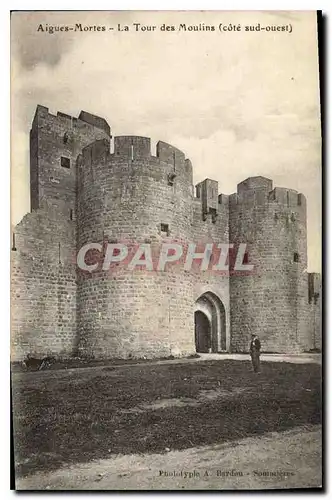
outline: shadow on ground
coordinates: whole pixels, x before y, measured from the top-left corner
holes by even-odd
[[[250,363],[245,361],[224,360],[185,364],[143,365],[101,368],[92,372],[56,372],[16,373],[12,383],[13,401],[14,440],[17,475],[21,476],[41,470],[50,470],[69,463],[85,462],[95,459],[107,458],[110,454],[155,453],[223,442],[273,431],[280,431],[300,425],[321,423],[321,368],[317,364],[299,365],[287,363],[262,363],[262,374],[252,374]],[[159,400],[170,400],[174,398],[183,400],[185,404],[164,406],[156,404]],[[205,391],[215,392],[221,388],[219,397],[201,398]],[[184,398],[197,399],[198,405],[186,404]]]

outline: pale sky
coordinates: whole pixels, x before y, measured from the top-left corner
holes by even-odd
[[[316,12],[232,12],[228,11],[192,12],[17,12],[12,15],[12,223],[16,224],[29,209],[29,132],[37,103],[43,105],[53,113],[60,111],[77,117],[81,109],[102,116],[108,121],[113,135],[139,135],[151,137],[153,144],[160,140],[170,143],[184,151],[193,164],[194,184],[208,177],[219,181],[219,193],[236,193],[236,185],[247,177],[260,175],[272,178],[274,185],[298,190],[306,196],[308,213],[308,271],[321,272],[321,143]],[[73,25],[106,26],[107,31],[78,32],[73,31],[52,33],[37,31],[38,27]],[[292,32],[245,31],[244,26],[259,24],[263,26],[291,26]],[[203,26],[215,26],[215,31],[178,31],[180,24]],[[219,23],[241,25],[241,31],[219,32]],[[133,23],[157,26],[156,31],[136,32]],[[175,26],[175,31],[163,32],[159,29],[162,24]],[[130,31],[118,31],[118,24],[130,26]]]

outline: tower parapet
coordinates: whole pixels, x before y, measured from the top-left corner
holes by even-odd
[[[150,158],[151,154],[151,142],[150,138],[137,136],[117,136],[114,140],[114,154],[117,155],[127,157],[132,160],[134,160],[137,158]]]
[[[306,199],[303,194],[291,189],[278,187],[276,187],[270,191],[269,196],[269,201],[275,202],[281,205],[294,208],[298,207],[302,207],[302,209],[306,209]]]
[[[162,161],[166,163],[172,164],[175,166],[183,167],[185,163],[185,154],[177,148],[169,144],[162,141],[159,141],[157,144],[156,153],[158,158]]]
[[[133,161],[138,158],[148,158],[152,157],[157,158],[162,162],[173,166],[176,170],[188,172],[192,172],[192,166],[190,160],[186,159],[185,155],[182,151],[170,144],[160,141],[157,142],[155,156],[151,152],[151,139],[147,137],[137,136],[116,136],[114,139],[114,155],[118,156],[122,156],[132,160]]]
[[[255,177],[250,177],[241,182],[237,185],[237,193],[240,195],[251,190],[259,190],[270,191],[272,188],[272,180],[264,177],[262,176],[253,176]]]
[[[257,176],[255,177],[250,177],[238,184],[237,189],[237,195],[232,200],[232,202],[236,200],[237,203],[248,204],[260,204],[265,203],[268,198],[268,194],[272,189],[272,180],[261,176]]]
[[[107,136],[111,136],[111,132],[110,127],[106,120],[103,118],[85,111],[81,111],[79,115],[78,119],[96,128],[98,128],[104,131]]]

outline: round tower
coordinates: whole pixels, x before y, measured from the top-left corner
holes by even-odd
[[[162,243],[188,243],[192,236],[192,166],[181,151],[163,142],[157,144],[156,156],[151,156],[150,138],[131,136],[123,136],[114,138],[114,153],[110,154],[107,141],[97,141],[84,149],[77,166],[78,192],[77,208],[78,250],[88,243],[95,242],[103,245],[101,264],[94,272],[78,271],[78,334],[80,339],[79,350],[86,355],[105,358],[158,357],[189,354],[195,351],[193,316],[192,312],[193,288],[191,276],[183,270],[183,266],[173,266],[165,271],[157,271],[156,264]],[[128,254],[120,264],[112,263],[108,272],[101,267],[107,255],[109,244],[126,246]],[[146,245],[148,251],[142,257],[147,259],[150,247],[153,264],[152,270],[147,264],[131,269],[129,265],[139,245]]]
[[[271,180],[263,177],[251,177],[239,184],[236,194],[230,196],[230,241],[236,249],[240,243],[247,243],[245,260],[247,265],[252,265],[253,269],[244,275],[235,269],[230,280],[231,322],[231,349],[236,352],[247,351],[251,333],[256,333],[261,339],[263,352],[297,352],[305,349],[309,343],[307,323],[307,273],[306,199],[302,194],[290,189],[273,188]]]

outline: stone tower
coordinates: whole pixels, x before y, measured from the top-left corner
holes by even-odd
[[[254,266],[253,272],[246,276],[232,275],[230,281],[232,351],[246,351],[251,332],[260,335],[265,351],[278,352],[296,352],[310,347],[310,342],[307,322],[308,296],[307,278],[306,201],[303,195],[292,190],[281,188],[273,188],[271,180],[263,177],[251,177],[240,183],[235,194],[230,196],[230,215],[229,219],[230,239],[235,246],[243,242],[247,243],[248,262]]]
[[[52,114],[45,106],[37,106],[30,133],[30,186],[31,212],[25,215],[19,224],[14,228],[11,257],[11,327],[12,355],[13,359],[20,359],[28,353],[38,355],[49,353],[60,355],[69,355],[76,351],[78,342],[76,320],[77,312],[76,293],[77,289],[76,258],[76,166],[77,156],[87,144],[99,139],[110,140],[110,130],[105,120],[83,111],[75,118],[63,113]]]
[[[84,148],[78,163],[78,193],[77,208],[78,248],[91,241],[126,244],[130,251],[145,243],[158,248],[161,242],[177,242],[185,244],[192,240],[192,166],[181,151],[163,142],[158,142],[155,156],[151,154],[150,139],[144,137],[126,136],[114,138],[114,152],[110,154],[108,141],[98,141]],[[192,309],[193,293],[192,277],[179,266],[173,267],[164,273],[155,269],[131,270],[119,265],[118,271],[112,267],[108,273],[100,269],[90,275],[80,271],[78,277],[78,332],[80,340],[80,352],[88,355],[112,357],[140,357],[167,356],[177,354],[189,354],[194,352],[194,321]]]
[[[320,347],[320,276],[307,274],[306,201],[303,195],[289,189],[273,187],[271,180],[263,177],[250,177],[238,185],[236,195],[220,194],[217,180],[205,179],[194,187],[192,165],[183,152],[160,140],[152,153],[150,138],[133,136],[111,137],[110,128],[104,118],[82,111],[77,118],[61,113],[53,114],[45,107],[38,105],[30,133],[30,174],[31,210],[13,230],[12,251],[12,360],[20,360],[28,354],[41,356],[49,354],[66,357],[76,354],[99,358],[126,358],[184,356],[198,352],[247,352],[250,333],[257,333],[262,341],[263,351],[280,352],[296,352]],[[254,267],[250,273],[227,272],[215,266],[222,253],[222,247],[232,244],[234,253],[242,244],[246,244],[245,263]],[[181,245],[182,255],[178,262],[161,269],[157,266],[162,244]],[[95,264],[94,273],[77,267],[77,256],[85,245],[91,243],[96,247],[85,255],[86,260]],[[115,262],[105,268],[105,264],[114,254],[109,252],[126,252],[122,266]],[[132,260],[139,246],[142,250],[143,264]],[[186,268],[184,264],[191,247],[193,265]],[[208,266],[201,265],[208,254]]]
[[[76,158],[85,146],[96,140],[104,138],[109,141],[110,135],[110,128],[105,120],[89,113],[82,111],[77,119],[59,111],[56,116],[51,114],[45,106],[37,106],[37,108],[30,132],[30,198],[32,210],[40,208],[45,201],[73,215],[76,202]]]

